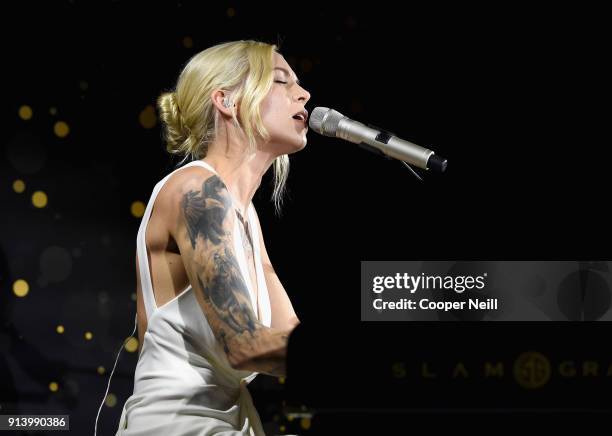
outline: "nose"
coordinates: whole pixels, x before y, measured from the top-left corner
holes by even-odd
[[[311,94],[299,85],[298,84],[299,91],[297,94],[297,99],[298,101],[302,101],[304,105],[310,100],[311,96]]]

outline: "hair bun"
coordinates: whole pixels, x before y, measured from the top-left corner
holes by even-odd
[[[190,130],[185,124],[178,105],[175,92],[165,92],[160,95],[157,101],[159,115],[163,125],[167,151],[171,153],[176,153],[185,146],[185,142],[195,140]]]

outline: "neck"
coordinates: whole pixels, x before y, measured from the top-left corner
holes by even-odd
[[[212,166],[226,186],[233,198],[234,202],[239,202],[235,206],[246,219],[247,208],[255,194],[261,183],[263,176],[270,166],[276,157],[270,153],[259,151],[248,156],[241,156],[236,153],[232,154],[222,152],[211,144],[206,157],[202,160]]]

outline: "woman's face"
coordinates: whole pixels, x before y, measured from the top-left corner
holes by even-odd
[[[300,86],[296,76],[282,55],[274,52],[274,60],[273,83],[269,93],[261,104],[261,114],[263,122],[270,136],[268,143],[264,145],[264,150],[279,155],[293,153],[302,149],[306,146],[307,139],[308,121],[307,116],[300,120],[293,117],[299,112],[304,111],[305,105],[310,100],[310,94]]]

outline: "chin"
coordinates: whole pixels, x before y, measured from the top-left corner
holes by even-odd
[[[279,142],[278,146],[274,147],[275,152],[279,155],[288,154],[292,154],[298,152],[302,150],[306,147],[307,143],[307,138],[305,133],[300,140],[300,137],[286,138],[282,141]]]
[[[302,150],[306,147],[307,143],[307,140],[305,136],[304,137],[303,141],[300,142],[295,144],[295,146],[292,150],[292,151],[288,153],[286,154],[290,154],[298,152]]]

